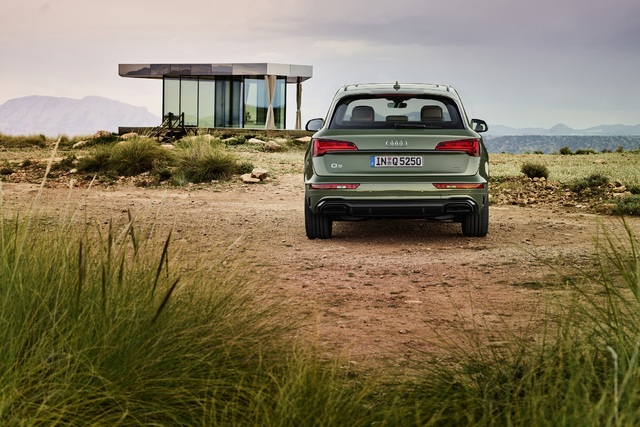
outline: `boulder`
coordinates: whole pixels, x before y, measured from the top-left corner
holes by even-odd
[[[129,132],[131,133],[126,133],[120,136],[121,139],[126,140],[139,137],[138,133],[134,132]]]
[[[264,144],[265,148],[270,151],[278,151],[282,148],[281,145],[276,142],[276,141],[271,140],[264,142]]]
[[[89,137],[89,139],[95,139],[103,137],[107,137],[112,136],[112,132],[111,132],[104,130],[99,130],[94,134]]]
[[[255,178],[259,180],[263,180],[267,178],[269,174],[267,170],[260,168],[254,168],[250,175],[253,178]]]
[[[248,173],[243,175],[242,174],[241,178],[244,183],[251,184],[260,183],[261,181],[260,179],[256,178],[253,177],[251,173]]]

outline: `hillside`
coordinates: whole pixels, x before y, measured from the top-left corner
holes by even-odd
[[[0,133],[11,135],[19,135],[42,134],[49,136],[55,136],[65,134],[70,136],[92,134],[99,130],[117,131],[119,126],[156,126],[161,123],[161,119],[148,111],[146,107],[139,107],[102,97],[88,96],[78,100],[69,98],[45,96],[28,96],[9,100],[0,106]]]
[[[545,153],[552,153],[557,152],[564,147],[568,147],[574,152],[579,149],[592,149],[597,152],[604,150],[615,151],[619,147],[623,147],[625,151],[640,149],[640,136],[635,135],[631,136],[595,136],[561,135],[556,136],[550,135],[513,135],[509,136],[492,137],[488,135],[485,141],[487,150],[492,153],[510,153],[515,154],[528,152],[532,153],[538,151]]]

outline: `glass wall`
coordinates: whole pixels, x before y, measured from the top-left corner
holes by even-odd
[[[242,104],[241,100],[242,88],[242,82],[239,77],[232,77],[234,78],[216,79],[215,84],[215,127],[242,127],[242,123],[241,119],[242,113]]]
[[[214,78],[185,77],[181,78],[164,77],[163,116],[171,112],[177,116],[184,112],[184,125],[204,128],[225,127],[264,129],[266,124],[268,105],[265,77],[261,76],[244,77],[240,76],[218,76]],[[286,125],[286,79],[282,77],[277,77],[273,102],[274,120],[276,129],[284,129]]]
[[[198,126],[198,79],[186,79],[181,79],[180,96],[180,112],[184,114],[184,126]]]
[[[164,78],[163,97],[163,117],[171,113],[177,116],[180,114],[180,78]]]
[[[245,78],[244,83],[244,127],[246,128],[265,129],[266,117],[268,106],[268,102],[266,88],[266,83],[264,78]]]
[[[215,105],[214,101],[215,85],[215,80],[209,79],[199,79],[199,85],[198,122],[197,126],[203,128],[211,128],[215,127]]]

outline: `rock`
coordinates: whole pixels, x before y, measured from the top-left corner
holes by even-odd
[[[252,144],[263,144],[266,142],[257,138],[251,138],[245,142]]]
[[[305,136],[307,137],[302,137],[297,139],[297,141],[305,143],[307,143],[311,141],[311,137],[309,136]]]
[[[112,136],[112,133],[108,131],[104,130],[99,130],[94,134],[89,137],[89,139],[95,139],[103,137],[107,137]]]
[[[606,164],[607,162],[603,159],[597,159],[592,163],[597,164]]]
[[[256,178],[253,177],[251,173],[249,173],[241,176],[241,178],[244,183],[251,184],[260,183],[261,181],[260,179]]]
[[[167,150],[174,150],[175,148],[176,147],[172,144],[162,144],[161,143],[160,148]]]
[[[74,144],[73,144],[72,148],[76,149],[85,147],[88,143],[86,140],[83,140],[78,142]]]
[[[621,186],[617,186],[612,189],[612,190],[615,196],[615,194],[625,193],[627,190],[626,186],[622,185]]]
[[[120,136],[121,139],[126,140],[139,137],[138,133],[134,132],[129,132],[131,133],[126,133]]]
[[[254,168],[250,175],[251,177],[259,180],[263,180],[267,178],[269,174],[267,170],[259,168]]]
[[[265,148],[270,151],[278,151],[282,148],[280,144],[279,144],[275,141],[270,141],[272,140],[264,142],[264,144]]]
[[[282,145],[288,143],[288,139],[284,138],[275,138],[274,141],[280,145]]]

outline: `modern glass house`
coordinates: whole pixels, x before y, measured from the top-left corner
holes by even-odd
[[[171,112],[175,117],[184,114],[184,126],[204,128],[221,128],[225,127],[259,129],[286,129],[286,116],[287,84],[296,84],[296,130],[301,128],[301,104],[302,82],[312,77],[312,66],[284,64],[260,63],[240,63],[238,64],[119,64],[119,75],[123,77],[158,79],[163,79],[163,116],[167,117]]]

